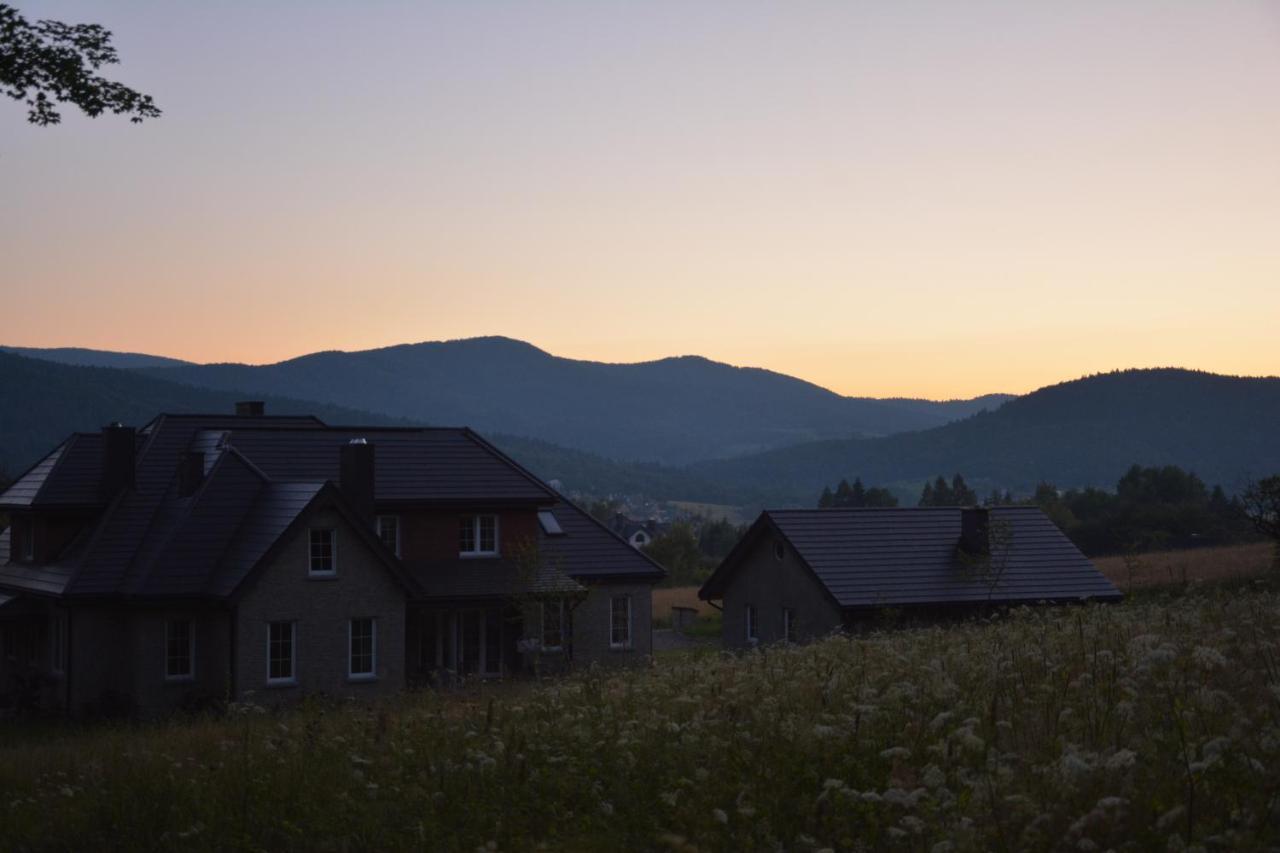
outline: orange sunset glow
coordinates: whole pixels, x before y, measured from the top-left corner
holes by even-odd
[[[99,22],[113,31],[123,60],[114,75],[153,93],[165,116],[140,126],[68,115],[60,129],[32,128],[18,108],[0,111],[0,250],[4,254],[5,344],[132,350],[201,361],[273,362],[314,351],[502,334],[572,358],[627,362],[688,353],[792,374],[849,395],[953,398],[995,391],[1018,393],[1094,371],[1167,364],[1249,376],[1280,373],[1280,8],[1269,2],[983,3],[267,5],[31,2],[27,15]]]

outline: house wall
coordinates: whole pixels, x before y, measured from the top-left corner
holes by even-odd
[[[270,563],[262,568],[236,599],[234,611],[234,695],[242,697],[251,690],[258,703],[284,702],[305,693],[369,697],[393,693],[405,687],[405,646],[406,596],[400,584],[336,511],[320,510],[287,539]],[[295,621],[295,686],[285,687],[266,685],[268,624],[275,621]],[[348,678],[350,619],[369,617],[377,619],[376,680],[354,681]],[[337,530],[337,574],[333,579],[308,578],[310,527],[331,527]]]
[[[186,606],[122,607],[79,604],[69,609],[69,678],[66,707],[74,716],[129,713],[155,717],[185,708],[197,709],[227,698],[230,690],[230,622],[226,610]],[[191,679],[171,680],[165,678],[165,626],[169,620],[190,620],[194,638],[194,673]]]
[[[142,610],[133,615],[130,634],[133,668],[132,696],[138,712],[145,716],[158,716],[185,708],[195,709],[230,698],[230,618],[226,610],[198,609],[177,607]],[[191,679],[170,680],[165,678],[166,624],[171,620],[191,620],[194,639],[194,673]]]
[[[572,611],[573,664],[577,666],[593,663],[609,665],[645,662],[652,654],[652,584],[631,582],[584,582],[589,588],[588,595]],[[628,649],[615,649],[610,646],[610,610],[612,597],[630,595],[632,608],[632,643]]]
[[[781,561],[774,554],[775,535],[761,535],[743,558],[727,584],[723,601],[723,643],[726,648],[741,648],[749,646],[746,635],[746,607],[750,604],[757,608],[757,631],[759,644],[784,639],[782,608],[792,608],[795,613],[795,639],[803,640],[829,633],[841,626],[841,612],[827,597],[824,589],[803,564],[790,546],[784,543]]]

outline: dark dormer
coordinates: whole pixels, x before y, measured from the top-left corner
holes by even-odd
[[[265,403],[262,401],[240,401],[235,404],[235,411],[237,416],[244,417],[262,417],[265,413]]]
[[[180,462],[177,475],[179,497],[187,497],[195,493],[199,488],[204,478],[204,466],[205,454],[200,451],[190,451],[185,453]]]
[[[959,545],[960,550],[966,554],[973,556],[987,556],[990,552],[990,541],[989,512],[987,508],[981,507],[970,507],[961,509],[961,535]]]
[[[134,486],[136,446],[136,430],[132,427],[125,427],[117,422],[102,428],[102,472],[100,484],[101,496],[104,500],[111,500],[119,493]]]

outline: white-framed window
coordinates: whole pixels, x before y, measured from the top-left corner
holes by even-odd
[[[627,595],[611,597],[610,614],[610,647],[615,649],[630,648],[632,643],[632,634],[631,625],[632,617],[631,596]]]
[[[543,651],[560,651],[564,646],[566,611],[564,599],[542,601],[542,634],[541,643]]]
[[[267,636],[267,684],[296,684],[296,623],[289,621],[269,622]]]
[[[195,640],[193,625],[191,619],[170,619],[165,622],[165,679],[171,681],[190,680],[194,678],[194,662]]]
[[[312,577],[330,577],[336,575],[336,530],[332,528],[311,528],[309,534],[309,565],[308,574]]]
[[[757,608],[753,605],[749,604],[745,606],[745,617],[746,639],[748,643],[753,643],[758,642],[758,615]]]
[[[400,518],[396,515],[385,515],[377,517],[377,533],[380,540],[396,557],[400,557]]]
[[[796,623],[795,612],[794,608],[786,607],[782,607],[783,639],[788,642],[794,641],[795,637]]]
[[[56,674],[64,674],[66,670],[67,653],[68,625],[67,615],[62,612],[55,612],[52,623],[51,654],[50,668]]]
[[[634,543],[638,546],[642,546],[648,543],[648,538],[646,534],[642,532],[637,532],[634,536]]]
[[[377,640],[376,619],[371,617],[351,619],[349,623],[349,657],[348,678],[355,680],[370,680],[376,677],[376,650]]]
[[[498,552],[498,517],[492,514],[471,515],[460,518],[459,539],[459,554],[464,557],[485,556],[496,556]]]

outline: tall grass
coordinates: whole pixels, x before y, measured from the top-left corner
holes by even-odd
[[[541,685],[456,696],[426,693],[373,707],[310,705],[279,717],[242,705],[228,718],[75,734],[0,750],[0,849],[496,849],[837,849],[934,851],[1056,849],[1255,849],[1280,843],[1280,594],[1259,586],[1120,605],[1018,610],[1000,620],[828,639],[807,646],[766,648],[740,656],[708,655],[673,658],[648,671],[585,674]]]

